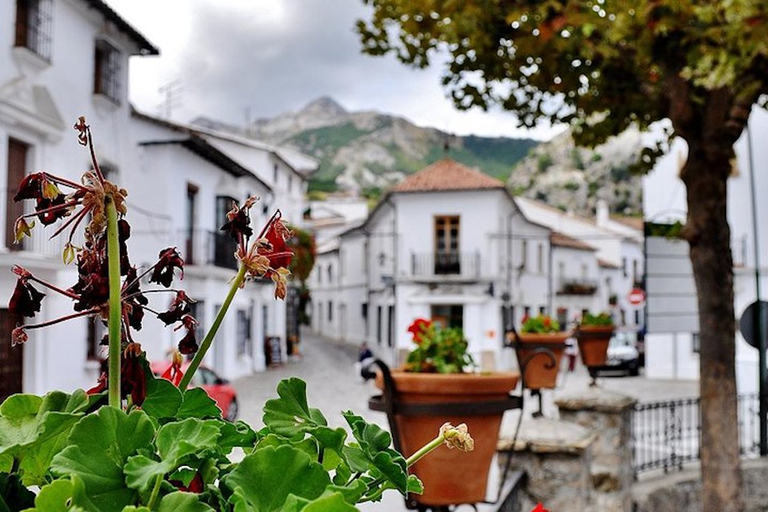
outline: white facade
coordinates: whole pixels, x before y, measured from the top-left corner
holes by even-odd
[[[35,229],[32,239],[24,241],[22,247],[9,244],[15,213],[11,198],[17,188],[17,175],[8,176],[12,169],[25,173],[41,169],[77,181],[90,164],[88,153],[78,144],[73,126],[79,116],[84,115],[93,128],[96,150],[103,165],[115,171],[118,180],[127,173],[134,149],[127,128],[130,115],[127,92],[129,56],[158,53],[151,44],[102,3],[73,0],[26,2],[0,1],[0,17],[5,26],[0,35],[0,156],[3,181],[0,220],[4,235],[0,250],[0,295],[5,302],[10,298],[16,280],[10,269],[13,264],[25,266],[35,274],[65,288],[75,283],[75,269],[62,266],[63,237],[48,241],[52,229]],[[17,356],[23,360],[20,382],[7,374],[1,394],[16,391],[39,393],[55,388],[67,390],[94,384],[99,370],[98,362],[88,360],[86,344],[86,321],[80,319],[49,329],[30,330],[28,343],[3,355],[1,363],[8,367]],[[34,322],[51,320],[71,312],[71,301],[49,292]],[[7,346],[13,319],[3,321],[2,343]],[[29,27],[17,37],[17,26]],[[19,7],[22,3],[35,6],[25,11]],[[3,318],[8,318],[7,310],[2,310]]]
[[[62,265],[63,237],[47,239],[57,225],[43,229],[39,225],[21,247],[7,243],[14,216],[11,198],[20,179],[11,173],[20,168],[21,175],[41,169],[74,181],[91,165],[87,149],[78,144],[74,123],[83,114],[92,128],[97,158],[111,180],[128,189],[127,208],[133,234],[128,244],[132,264],[145,268],[155,262],[161,249],[176,245],[187,262],[183,280],[174,283],[198,301],[196,314],[205,328],[210,326],[235,272],[219,262],[232,259],[231,248],[222,254],[215,252],[224,196],[240,201],[253,193],[263,199],[252,211],[254,228],[257,232],[277,207],[282,209],[285,220],[300,226],[304,209],[305,175],[285,160],[277,149],[242,139],[193,130],[132,113],[127,100],[129,56],[158,53],[155,48],[105,4],[92,0],[41,0],[37,2],[0,1],[0,20],[6,20],[7,30],[0,31],[5,50],[0,51],[0,161],[4,172],[0,221],[4,234],[0,249],[0,294],[6,305],[17,280],[9,269],[16,263],[64,290],[76,283],[76,268]],[[0,395],[15,392],[43,393],[52,389],[69,390],[94,386],[100,370],[98,354],[89,353],[89,320],[77,319],[49,328],[29,330],[29,341],[22,346],[0,352],[0,364],[8,370],[19,357],[21,371],[0,383]],[[286,305],[274,299],[271,284],[250,283],[237,296],[207,362],[230,379],[264,368],[263,338],[279,336],[285,351],[286,329]],[[166,357],[166,351],[174,346],[183,333],[164,328],[147,313],[142,330],[135,334],[151,360]],[[72,313],[72,301],[47,291],[40,314],[26,324],[48,321]],[[16,39],[17,4],[41,9],[20,19],[33,24],[37,35]],[[5,309],[0,309],[0,337],[8,341],[14,322]],[[151,294],[154,310],[165,311],[170,296]]]
[[[757,231],[761,300],[765,300],[768,293],[768,225],[768,205],[761,197],[768,181],[768,145],[764,141],[768,128],[768,113],[756,107],[748,120],[751,139],[746,131],[735,145],[736,161],[733,172],[728,182],[728,219],[731,231],[734,266],[734,306],[737,323],[743,312],[757,297],[755,245],[755,233],[752,220],[754,211],[757,222]],[[655,222],[685,222],[687,209],[685,184],[679,178],[679,172],[687,157],[687,148],[683,140],[676,140],[670,151],[644,180],[644,212],[647,220]],[[682,378],[699,379],[699,369],[696,333],[649,333],[646,339],[647,376],[659,378]],[[738,330],[735,334],[737,342],[736,361],[739,393],[755,392],[758,384],[757,351],[745,342]],[[751,175],[753,173],[757,202],[753,209]]]
[[[643,231],[609,219],[605,210],[598,209],[597,221],[567,213],[538,201],[522,198],[516,198],[522,210],[528,218],[595,248],[599,272],[597,296],[593,309],[598,311],[610,309],[618,326],[626,330],[641,330],[645,324],[643,305],[633,305],[629,299],[629,293],[637,285],[642,283],[644,275],[644,258]]]

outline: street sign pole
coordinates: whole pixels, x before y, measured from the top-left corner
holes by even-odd
[[[758,235],[757,207],[755,181],[755,171],[752,150],[751,128],[747,124],[745,128],[747,135],[752,211],[753,244],[754,250],[754,264],[757,310],[754,319],[755,333],[758,339],[759,365],[758,377],[759,381],[759,428],[760,432],[759,447],[759,452],[762,457],[768,455],[768,370],[766,366],[766,330],[761,303],[760,249]]]

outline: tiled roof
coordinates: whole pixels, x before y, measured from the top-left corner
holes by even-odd
[[[567,247],[582,250],[596,251],[597,249],[577,239],[556,231],[552,231],[550,239],[553,246]]]
[[[604,259],[599,258],[598,261],[598,265],[603,268],[618,269],[622,267],[619,265]]]
[[[644,219],[639,217],[615,216],[611,216],[611,220],[618,222],[622,224],[630,227],[639,231],[644,231]]]
[[[505,185],[502,181],[487,175],[476,169],[470,168],[450,159],[443,159],[411,175],[392,189],[393,192],[421,192],[463,190],[504,189]]]

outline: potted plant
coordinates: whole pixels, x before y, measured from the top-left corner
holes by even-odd
[[[555,387],[558,373],[565,346],[565,341],[571,334],[566,331],[561,331],[559,322],[548,315],[540,314],[536,316],[524,318],[521,328],[516,349],[518,361],[522,369],[525,387],[535,391],[544,388],[551,389]]]
[[[468,344],[461,329],[443,327],[427,319],[417,318],[408,329],[415,345],[403,367],[391,371],[392,394],[397,402],[394,415],[390,421],[401,451],[406,457],[414,452],[442,421],[468,425],[475,440],[474,451],[459,456],[455,451],[440,448],[414,466],[413,471],[424,484],[425,492],[415,497],[411,506],[432,507],[482,502],[486,497],[487,480],[498,437],[503,411],[516,406],[509,393],[517,386],[520,374],[513,372],[497,372],[475,373],[473,360],[467,352]],[[414,404],[432,406],[429,412],[410,414],[396,408]],[[376,385],[385,391],[385,374],[377,372]],[[484,404],[497,409],[491,412],[483,410]]]
[[[582,360],[585,366],[589,367],[605,365],[607,348],[614,331],[614,324],[613,319],[610,313],[606,312],[594,313],[588,312],[582,316],[576,331],[576,336]]]
[[[19,279],[8,307],[13,314],[34,318],[47,293],[59,293],[73,300],[75,312],[59,319],[21,325],[12,332],[12,344],[28,342],[27,332],[78,317],[97,317],[108,326],[109,361],[104,373],[92,390],[53,391],[43,396],[13,394],[0,405],[0,510],[108,512],[195,512],[235,510],[341,512],[358,510],[354,504],[378,499],[386,489],[420,493],[422,484],[406,470],[418,459],[444,442],[463,449],[472,446],[465,427],[446,426],[407,460],[392,448],[388,432],[350,412],[343,413],[349,429],[329,427],[323,413],[308,406],[305,382],[292,377],[278,384],[277,397],[263,406],[265,428],[257,432],[244,422],[227,423],[213,400],[200,388],[186,387],[212,343],[235,293],[250,279],[272,279],[276,298],[283,298],[291,255],[285,243],[290,235],[277,212],[257,236],[253,236],[249,211],[256,201],[254,197],[229,212],[223,229],[237,241],[238,272],[211,328],[199,345],[195,337],[196,320],[188,313],[192,299],[172,283],[183,276],[184,261],[175,248],[163,249],[157,262],[141,272],[131,264],[125,244],[130,234],[124,190],[104,179],[94,155],[90,129],[82,117],[76,125],[80,142],[90,150],[93,168],[77,183],[42,171],[25,177],[14,200],[34,200],[34,211],[21,217],[14,226],[17,240],[30,235],[34,218],[47,225],[66,218],[58,232],[76,229],[80,223],[87,224],[83,248],[66,242],[63,253],[65,263],[77,263],[77,283],[65,290],[16,265],[13,270]],[[183,332],[174,361],[162,378],[154,378],[135,333],[150,314]],[[167,312],[148,307],[148,292],[168,292],[172,298]],[[182,373],[182,354],[195,354],[186,372]],[[148,281],[157,285],[157,290],[145,290]],[[65,330],[59,342],[69,341]]]

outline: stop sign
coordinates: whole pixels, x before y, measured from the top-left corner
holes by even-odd
[[[643,304],[645,300],[645,291],[639,288],[634,288],[629,292],[628,296],[628,300],[631,305],[638,306]]]

